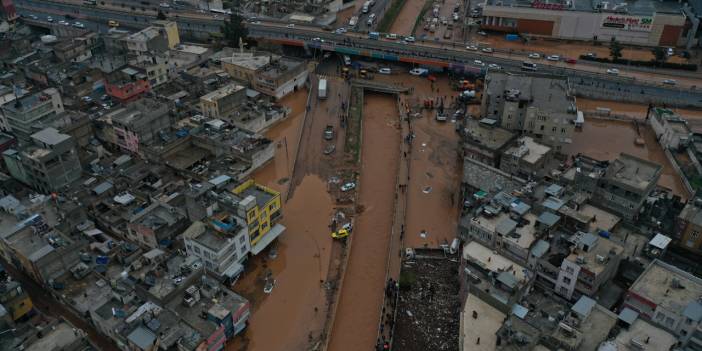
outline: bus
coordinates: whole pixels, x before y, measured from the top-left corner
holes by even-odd
[[[529,61],[523,61],[522,64],[521,69],[523,70],[536,71],[537,69],[537,65]]]
[[[371,32],[368,34],[368,38],[372,40],[379,40],[380,36],[380,33],[378,32]]]

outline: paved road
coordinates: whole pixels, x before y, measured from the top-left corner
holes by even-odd
[[[23,286],[30,296],[35,307],[44,314],[56,317],[61,317],[68,321],[76,327],[86,332],[91,342],[103,351],[117,351],[118,349],[112,341],[104,335],[100,334],[87,322],[75,314],[56,300],[51,294],[49,290],[41,286],[27,275],[17,269],[13,266],[4,261],[0,262],[10,275]]]
[[[249,35],[255,38],[270,39],[293,45],[304,45],[308,47],[340,52],[352,52],[385,60],[432,64],[475,72],[485,71],[487,64],[494,63],[510,71],[520,70],[523,58],[484,53],[446,46],[441,43],[417,43],[410,45],[396,41],[380,40],[371,40],[358,33],[349,33],[342,35],[326,32],[314,27],[297,26],[295,29],[285,28],[284,24],[268,22],[257,22],[249,24]],[[539,72],[569,76],[576,87],[603,93],[611,99],[612,95],[627,101],[663,103],[680,106],[702,107],[702,91],[691,87],[692,83],[698,84],[697,78],[684,82],[678,81],[680,85],[673,87],[662,86],[659,82],[665,75],[620,76],[608,75],[598,67],[582,65],[567,65],[563,63],[539,63]]]

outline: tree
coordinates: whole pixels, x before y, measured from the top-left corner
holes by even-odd
[[[610,55],[612,59],[616,61],[622,57],[622,49],[623,49],[620,43],[613,37],[610,44]]]
[[[659,63],[661,63],[665,62],[668,58],[668,56],[666,51],[667,50],[662,47],[655,47],[652,51],[654,55],[654,60]]]
[[[247,29],[244,24],[243,19],[235,10],[232,10],[229,20],[225,21],[222,31],[224,38],[227,42],[229,46],[234,47],[238,47],[240,40],[245,41],[248,34]]]
[[[157,19],[160,20],[166,20],[167,18],[166,16],[163,12],[159,10],[157,15]]]

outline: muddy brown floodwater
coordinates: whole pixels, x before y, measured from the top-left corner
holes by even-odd
[[[391,27],[390,32],[393,33],[405,36],[412,36],[412,31],[419,15],[426,1],[427,0],[407,0],[395,20]]]
[[[234,290],[249,298],[254,304],[249,326],[242,338],[237,338],[227,346],[227,350],[281,351],[306,349],[309,334],[316,338],[323,329],[326,308],[325,291],[319,282],[327,275],[331,242],[326,235],[328,231],[326,219],[332,212],[332,202],[326,190],[326,183],[316,176],[311,175],[304,178],[297,187],[295,196],[283,205],[283,218],[280,222],[288,228],[277,241],[278,257],[272,260],[267,257],[268,250],[250,260],[247,271],[241,280],[234,286]],[[307,95],[306,91],[300,91],[283,100],[282,104],[292,108],[291,117],[267,131],[266,135],[278,144],[274,160],[253,175],[256,181],[280,191],[285,195],[296,150]],[[276,281],[275,287],[270,295],[263,294],[263,277],[269,270]]]
[[[382,300],[388,249],[394,209],[393,205],[398,167],[400,135],[398,127],[398,113],[395,98],[389,95],[366,94],[363,113],[362,164],[358,204],[364,210],[356,219],[350,256],[344,280],[329,347],[330,351],[346,351],[371,350],[375,344]]]

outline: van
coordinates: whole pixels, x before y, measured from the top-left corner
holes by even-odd
[[[537,65],[529,61],[524,61],[522,64],[521,69],[523,70],[536,71],[537,69]]]

